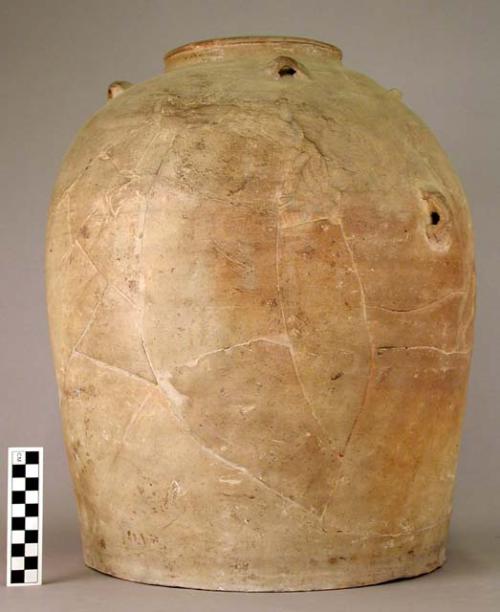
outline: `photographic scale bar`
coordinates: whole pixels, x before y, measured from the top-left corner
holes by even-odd
[[[42,536],[43,514],[43,447],[10,447],[8,451],[8,474],[7,549],[7,586],[19,586],[40,585],[42,581]]]

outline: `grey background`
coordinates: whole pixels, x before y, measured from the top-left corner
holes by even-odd
[[[498,475],[500,414],[497,401],[500,390],[500,328],[498,324],[500,247],[499,238],[500,207],[498,203],[500,67],[500,3],[496,0],[347,0],[245,1],[77,0],[0,0],[1,113],[0,328],[2,415],[0,426],[1,553],[5,550],[5,499],[7,446],[42,445],[46,448],[45,531],[45,586],[19,589],[0,587],[0,609],[12,612],[23,610],[79,611],[116,609],[127,610],[306,610],[500,610],[500,480]],[[107,85],[116,78],[139,82],[162,71],[162,54],[178,45],[200,39],[249,34],[301,35],[334,43],[344,51],[344,64],[374,77],[381,85],[402,89],[406,103],[422,117],[440,139],[463,183],[470,202],[475,226],[479,291],[475,349],[451,532],[448,563],[443,569],[421,578],[354,590],[291,594],[254,594],[214,593],[138,585],[107,577],[83,567],[80,553],[76,511],[64,453],[46,319],[44,288],[44,233],[50,193],[60,161],[79,127],[104,103]],[[5,557],[2,553],[0,570],[4,576]]]

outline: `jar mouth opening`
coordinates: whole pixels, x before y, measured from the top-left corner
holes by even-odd
[[[295,50],[305,52],[310,54],[326,56],[340,61],[342,57],[342,51],[332,44],[304,37],[256,35],[229,37],[209,39],[191,42],[175,48],[164,55],[164,62],[166,70],[187,62],[200,61],[219,59],[225,56],[227,50],[255,46],[261,48],[274,49],[286,48],[291,51]]]

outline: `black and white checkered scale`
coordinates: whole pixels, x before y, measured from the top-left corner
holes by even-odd
[[[40,451],[31,450],[20,453],[12,451],[16,456],[12,459],[11,488],[11,515],[10,566],[9,570],[11,584],[30,584],[39,582],[39,566],[40,528]]]

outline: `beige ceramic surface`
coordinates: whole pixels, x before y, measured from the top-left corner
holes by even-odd
[[[79,509],[85,560],[89,566],[120,577],[144,582],[214,589],[257,590],[308,590],[369,584],[430,571],[443,563],[470,357],[475,288],[470,216],[461,186],[440,146],[420,120],[402,102],[399,94],[343,67],[338,48],[306,39],[253,37],[194,43],[166,55],[166,73],[139,85],[117,82],[109,90],[110,101],[83,127],[65,160],[52,199],[47,240],[47,288],[50,323],[66,443]]]

